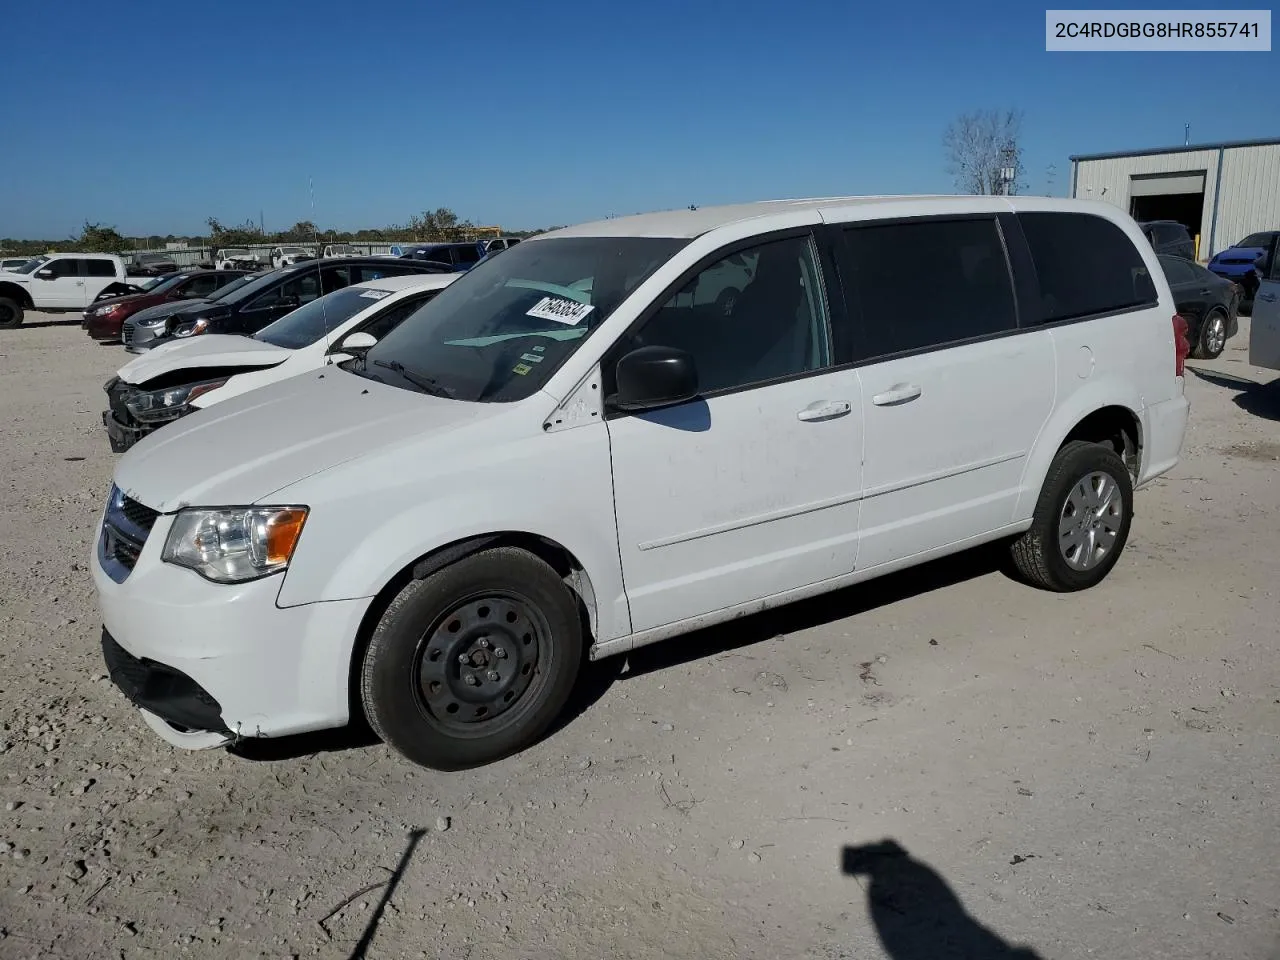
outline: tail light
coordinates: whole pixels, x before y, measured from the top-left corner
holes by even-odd
[[[1175,357],[1175,376],[1184,377],[1185,362],[1190,352],[1189,331],[1188,321],[1179,314],[1173,314],[1172,323],[1174,337]]]

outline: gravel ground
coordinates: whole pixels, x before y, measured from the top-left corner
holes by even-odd
[[[1194,411],[1181,466],[1140,494],[1129,550],[1106,584],[1084,595],[1054,596],[1017,585],[998,572],[991,551],[963,556],[595,665],[570,719],[526,754],[478,771],[445,775],[413,768],[380,745],[340,734],[277,742],[250,755],[175,752],[151,734],[105,678],[86,558],[114,462],[99,420],[103,383],[125,359],[119,347],[95,345],[71,322],[35,315],[23,329],[0,332],[0,368],[7,416],[0,425],[5,494],[0,515],[0,957],[542,957],[871,958],[1038,957],[1280,958],[1280,667],[1275,656],[1280,607],[1276,462],[1280,457],[1280,381],[1246,364],[1247,324],[1222,357],[1187,378]]]

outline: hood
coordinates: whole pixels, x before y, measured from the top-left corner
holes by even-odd
[[[108,297],[90,304],[85,310],[91,312],[109,306],[124,305],[127,310],[134,312],[165,302],[165,295],[145,292]]]
[[[1214,257],[1213,261],[1223,262],[1228,261],[1235,261],[1252,263],[1265,256],[1267,252],[1266,248],[1254,247],[1232,247],[1222,251]]]
[[[501,413],[509,404],[457,402],[402,390],[332,368],[324,372],[302,375],[272,384],[192,413],[144,438],[119,460],[114,483],[131,497],[161,512],[171,512],[188,505],[209,506],[258,503],[282,488],[334,466],[382,448],[444,436]]]
[[[277,365],[289,357],[293,351],[250,338],[233,335],[209,334],[190,338],[166,342],[132,360],[118,371],[118,376],[128,384],[143,384],[161,375],[184,369],[241,367],[255,369]]]
[[[178,314],[197,313],[203,308],[214,306],[212,302],[204,298],[178,301],[168,301],[152,306],[143,308],[132,315],[131,319],[138,322],[144,322]]]

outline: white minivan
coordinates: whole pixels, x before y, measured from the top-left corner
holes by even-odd
[[[360,710],[384,741],[418,764],[445,769],[481,764],[525,747],[542,735],[567,701],[584,657],[599,658],[1004,538],[1023,577],[1042,588],[1067,592],[1097,585],[1118,561],[1133,517],[1133,491],[1177,463],[1188,414],[1182,374],[1189,343],[1154,253],[1130,218],[1106,203],[1022,197],[879,197],[768,202],[617,218],[529,238],[465,274],[359,358],[255,390],[189,416],[145,439],[119,461],[91,561],[104,623],[103,650],[111,675],[157,733],[178,746],[201,747],[341,726]]]

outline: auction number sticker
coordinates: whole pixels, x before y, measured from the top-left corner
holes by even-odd
[[[572,326],[581,323],[590,313],[594,309],[592,305],[548,295],[527,311],[527,315],[536,318],[545,319]]]
[[[376,300],[382,299],[390,295],[391,291],[386,291],[374,289],[370,289],[360,293],[360,297]]]

